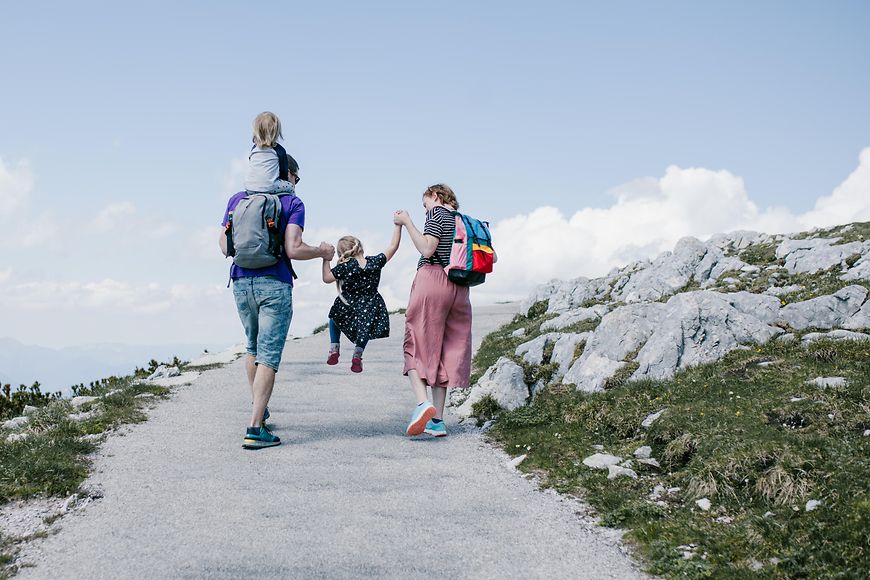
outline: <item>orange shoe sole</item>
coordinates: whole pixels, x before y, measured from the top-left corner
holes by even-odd
[[[409,436],[416,436],[422,434],[428,421],[434,417],[435,413],[435,408],[431,406],[427,410],[422,413],[418,420],[410,424],[405,432]]]

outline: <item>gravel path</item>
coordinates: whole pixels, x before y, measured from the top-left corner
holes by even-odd
[[[366,353],[364,374],[349,373],[349,348],[336,368],[325,365],[327,334],[288,342],[270,408],[273,426],[285,445],[257,452],[240,448],[250,402],[241,361],[206,373],[150,412],[150,420],[104,442],[89,484],[102,487],[104,498],[62,519],[60,532],[30,547],[34,567],[22,570],[19,578],[356,578],[360,577],[571,578],[629,578],[642,576],[618,547],[614,532],[593,526],[577,514],[579,503],[540,491],[510,466],[506,455],[486,444],[475,431],[460,428],[448,417],[449,437],[409,439],[402,433],[414,402],[406,378],[401,375],[402,317],[393,316],[392,338],[374,341]],[[516,306],[502,305],[475,310],[475,341],[511,318]]]

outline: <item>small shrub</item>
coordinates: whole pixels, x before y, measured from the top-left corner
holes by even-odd
[[[503,410],[502,406],[490,395],[486,395],[472,405],[472,414],[476,419],[477,425],[479,426],[483,425],[486,421],[496,418]]]

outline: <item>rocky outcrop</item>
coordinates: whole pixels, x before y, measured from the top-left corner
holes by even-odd
[[[847,258],[857,254],[866,253],[867,248],[860,242],[853,242],[845,244],[837,244],[841,238],[815,238],[812,239],[785,240],[776,248],[776,257],[785,261],[785,268],[790,273],[814,273],[838,266],[845,267]]]
[[[525,405],[529,398],[529,389],[525,382],[523,368],[508,358],[501,357],[483,376],[470,391],[467,398],[457,409],[459,416],[464,418],[471,416],[473,405],[488,395],[492,397],[502,407],[509,410]]]

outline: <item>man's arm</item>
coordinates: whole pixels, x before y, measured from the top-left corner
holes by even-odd
[[[334,248],[329,244],[322,242],[319,247],[310,246],[302,240],[302,229],[297,224],[288,224],[285,231],[285,252],[288,258],[296,260],[308,260],[320,258],[331,259],[334,254]]]
[[[222,227],[220,231],[219,242],[219,246],[224,256],[227,257],[228,255],[227,245],[226,230]]]

